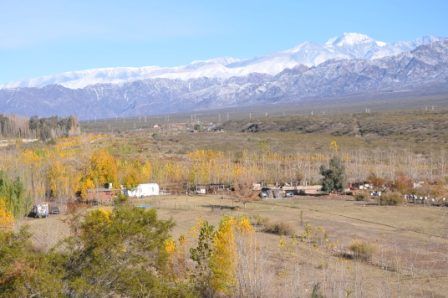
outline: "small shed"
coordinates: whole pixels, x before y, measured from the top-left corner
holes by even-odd
[[[195,193],[197,194],[201,194],[205,195],[207,192],[207,190],[205,186],[196,186]]]

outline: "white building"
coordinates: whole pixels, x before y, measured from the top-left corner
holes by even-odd
[[[135,197],[139,198],[149,196],[159,195],[160,193],[160,189],[158,184],[156,183],[144,183],[146,184],[141,184],[137,185],[134,189],[126,190],[125,193],[128,197]]]

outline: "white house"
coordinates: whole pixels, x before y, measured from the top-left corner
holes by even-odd
[[[146,184],[141,184],[137,185],[134,189],[126,190],[126,195],[130,197],[137,197],[139,198],[149,196],[159,195],[160,191],[159,185],[156,183],[144,183]]]

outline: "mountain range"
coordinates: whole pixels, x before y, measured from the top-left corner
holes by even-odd
[[[405,41],[388,44],[358,33],[347,33],[332,39],[323,44],[304,42],[291,49],[252,59],[220,58],[203,61],[195,61],[188,65],[167,68],[154,66],[135,68],[119,67],[70,72],[0,85],[0,112],[42,116],[75,114],[82,119],[145,115],[192,111],[226,107],[285,102],[298,102],[311,98],[320,99],[354,95],[377,94],[430,90],[448,90],[448,39],[429,36],[412,41]]]

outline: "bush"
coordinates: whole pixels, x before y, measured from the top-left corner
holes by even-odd
[[[401,173],[398,173],[396,177],[394,182],[392,186],[394,190],[399,192],[406,193],[411,191],[412,189],[412,179],[409,177]]]
[[[385,179],[382,178],[371,172],[367,179],[368,182],[374,186],[378,188],[383,186],[385,183],[386,182]]]
[[[306,224],[305,227],[304,231],[301,236],[302,241],[309,243],[316,247],[321,247],[326,246],[324,247],[330,248],[333,244],[329,241],[327,231],[321,226],[319,226],[315,227],[309,224]]]
[[[125,204],[128,202],[128,197],[125,195],[121,193],[120,192],[114,200],[114,204],[116,205],[120,205]]]
[[[394,193],[387,193],[379,197],[378,198],[378,204],[381,205],[394,206],[399,205],[404,203],[404,198],[402,194],[397,192],[392,192]]]
[[[355,200],[358,201],[366,201],[367,199],[367,195],[364,193],[357,193],[355,196]]]
[[[353,253],[353,257],[358,260],[367,261],[371,260],[373,254],[375,250],[375,248],[373,245],[361,240],[354,240],[349,247],[349,250]]]
[[[264,227],[268,225],[269,223],[269,219],[266,217],[264,217],[259,215],[255,215],[250,218],[252,225],[256,226],[260,226]]]
[[[263,232],[270,233],[274,234],[279,235],[291,236],[295,234],[293,227],[289,224],[285,222],[279,222],[275,223],[268,223],[263,230]]]

